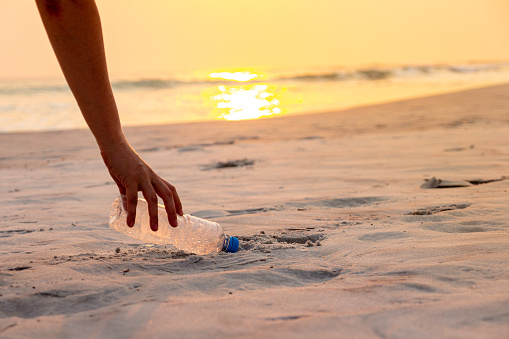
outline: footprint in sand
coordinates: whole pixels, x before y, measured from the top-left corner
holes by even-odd
[[[21,229],[17,229],[15,230],[10,230],[0,231],[0,238],[5,238],[10,237],[16,234],[26,234],[34,232],[36,230]]]
[[[0,318],[18,317],[23,318],[33,318],[52,315],[71,314],[98,309],[115,303],[123,299],[126,295],[134,293],[135,290],[123,287],[114,287],[88,291],[80,290],[52,290],[44,291],[28,295],[0,299]]]
[[[299,229],[299,233],[292,233],[292,232],[275,235],[258,234],[251,236],[238,237],[241,242],[241,249],[244,251],[249,251],[251,250],[269,253],[274,250],[294,248],[297,245],[303,245],[307,247],[321,246],[323,240],[327,237],[323,234],[302,234]]]
[[[192,215],[200,218],[209,219],[220,217],[241,215],[261,213],[266,212],[270,210],[274,210],[274,208],[261,207],[261,208],[244,209],[236,210],[229,210],[209,209],[197,211],[191,213]]]
[[[285,235],[273,236],[274,240],[275,238],[278,242],[282,242],[292,244],[309,244],[309,241],[310,242],[314,244],[319,244],[321,240],[325,239],[325,235],[321,234],[283,234]]]
[[[314,200],[310,200],[307,204],[321,207],[336,208],[348,208],[378,203],[379,202],[387,198],[381,197],[353,197],[351,198],[342,198],[328,199]]]
[[[427,208],[419,209],[415,210],[407,214],[412,215],[429,215],[452,210],[465,209],[472,205],[470,204],[450,204],[452,205],[436,206]]]
[[[419,283],[401,283],[399,285],[405,288],[407,288],[423,292],[431,293],[435,293],[440,291],[431,286],[425,284]]]
[[[262,213],[269,211],[276,211],[284,209],[288,207],[297,208],[300,210],[304,210],[312,206],[331,208],[349,208],[372,204],[376,204],[381,201],[386,200],[386,197],[358,197],[356,198],[346,198],[324,199],[320,199],[316,200],[312,199],[306,199],[303,201],[299,201],[287,202],[282,205],[271,207],[264,207],[233,210],[227,210],[209,209],[193,212],[192,215],[205,219],[218,217],[233,216]]]
[[[467,233],[486,232],[498,230],[500,229],[499,225],[493,224],[489,225],[484,221],[476,220],[471,221],[459,222],[443,222],[423,225],[422,228],[428,230],[446,233]]]
[[[364,241],[376,242],[381,241],[393,239],[399,239],[407,237],[409,237],[409,235],[405,233],[401,232],[380,232],[376,233],[364,234],[357,239]]]

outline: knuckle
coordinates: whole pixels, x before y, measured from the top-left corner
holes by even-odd
[[[171,191],[168,191],[164,192],[164,198],[167,200],[172,200],[173,197],[173,193]]]
[[[140,163],[140,164],[137,165],[136,168],[137,171],[141,177],[145,178],[150,176],[150,171],[144,166],[145,165]]]

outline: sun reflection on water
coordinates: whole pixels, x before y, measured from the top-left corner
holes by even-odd
[[[223,84],[216,87],[212,88],[204,93],[204,98],[212,108],[213,112],[219,119],[232,120],[238,120],[253,119],[281,114],[283,110],[281,107],[281,97],[286,89],[267,83],[248,83],[250,84],[228,85]],[[250,81],[261,77],[260,74],[245,72],[230,72],[212,73],[208,76],[212,79],[216,79],[243,82]]]

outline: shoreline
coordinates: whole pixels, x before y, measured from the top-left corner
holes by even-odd
[[[249,120],[231,121],[219,120],[152,125],[124,126],[124,132],[136,150],[189,147],[199,142],[225,144],[238,141],[275,140],[286,140],[310,137],[339,137],[350,136],[361,133],[384,133],[430,129],[440,127],[457,127],[477,122],[497,122],[506,123],[509,119],[499,111],[509,104],[509,99],[505,99],[505,92],[509,90],[509,84],[486,87],[377,104],[355,107],[347,109]],[[7,145],[12,142],[22,143],[24,139],[31,141],[30,146],[41,150],[49,146],[59,138],[70,138],[69,142],[81,147],[91,144],[95,147],[95,142],[88,128],[63,130],[14,132],[0,133],[0,145]],[[144,138],[146,133],[169,134],[168,138]],[[5,146],[2,150],[13,158],[18,150]],[[436,105],[441,114],[426,111],[428,105]],[[311,119],[316,127],[311,136],[307,125]],[[186,128],[198,131],[195,135],[188,135]],[[455,101],[462,101],[460,106]],[[38,140],[39,134],[43,140]]]
[[[231,94],[225,95],[212,85],[198,87],[191,85],[180,88],[168,88],[156,89],[152,88],[128,89],[116,91],[118,106],[124,126],[157,125],[199,122],[220,121],[217,117],[228,112],[228,108],[220,109],[219,104],[229,107],[231,99],[238,114],[249,110],[243,106],[243,100],[250,100],[252,104],[272,107],[268,113],[283,112],[281,117],[286,117],[342,110],[419,98],[499,85],[507,82],[507,77],[502,73],[494,77],[465,74],[459,76],[458,80],[435,78],[408,78],[355,81],[312,81],[280,82],[240,83],[220,85]],[[70,93],[52,93],[43,91],[28,99],[23,92],[11,97],[5,96],[6,102],[0,109],[4,109],[3,130],[10,130],[1,133],[20,132],[71,130],[75,128],[87,128]],[[257,91],[263,91],[257,94],[273,99],[263,101],[255,95]],[[23,122],[14,116],[23,117]],[[267,85],[266,91],[260,88]],[[272,117],[279,117],[277,113]]]
[[[341,112],[348,114],[352,111],[362,111],[371,107],[390,105],[398,105],[404,102],[409,102],[423,100],[430,98],[437,98],[444,96],[464,93],[477,90],[501,88],[509,86],[509,82],[502,82],[502,83],[468,86],[443,92],[425,94],[414,97],[395,99],[386,101],[370,103],[336,109],[332,109],[321,111],[311,111],[299,113],[295,113],[286,115],[276,115],[268,117],[263,117],[256,119],[235,120],[227,121],[221,119],[209,120],[188,121],[168,123],[139,125],[123,125],[123,129],[130,130],[140,128],[144,128],[148,129],[160,127],[179,125],[177,126],[198,124],[219,123],[234,124],[239,123],[270,120],[268,121],[283,119],[300,117],[305,116],[315,116],[335,114],[341,114]],[[20,134],[41,133],[60,133],[88,131],[88,127],[61,129],[47,130],[28,130],[0,132],[0,136]]]

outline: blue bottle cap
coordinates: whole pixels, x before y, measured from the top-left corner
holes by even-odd
[[[226,250],[224,251],[227,252],[232,253],[236,253],[238,250],[239,245],[239,241],[238,238],[234,237],[230,237],[228,246]]]

